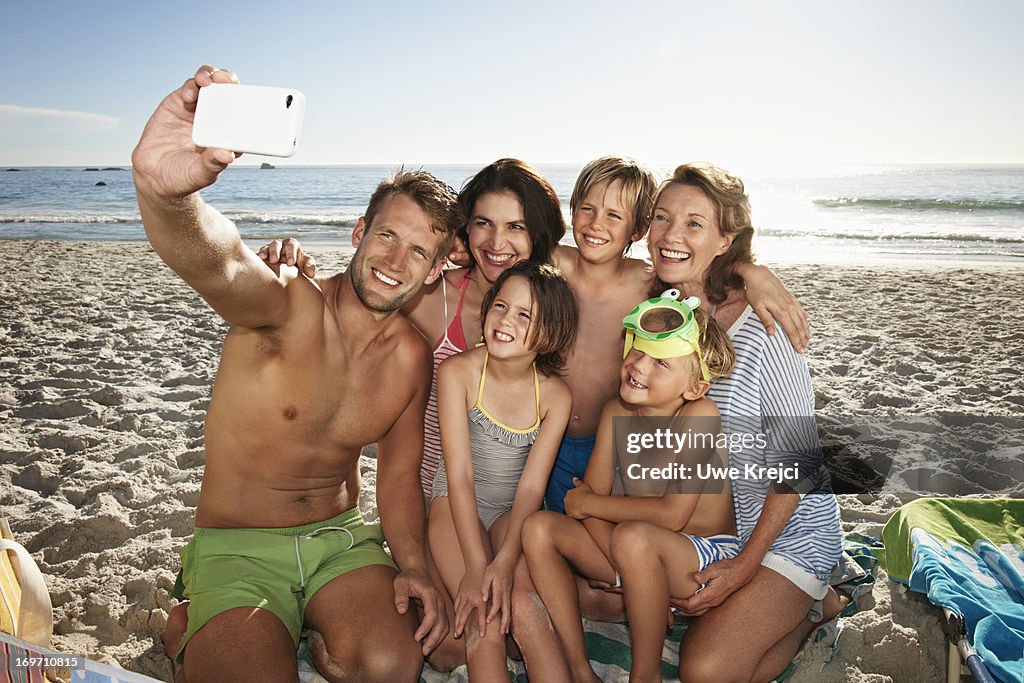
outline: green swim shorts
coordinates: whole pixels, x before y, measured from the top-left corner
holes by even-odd
[[[181,552],[182,568],[173,592],[174,597],[188,599],[188,625],[178,653],[178,660],[182,662],[185,645],[194,634],[216,615],[236,607],[255,607],[268,610],[281,620],[298,646],[306,607],[314,594],[330,581],[353,570],[372,565],[396,566],[382,548],[384,538],[379,525],[363,523],[359,509],[354,508],[330,519],[297,527],[249,529],[196,528],[192,539]]]

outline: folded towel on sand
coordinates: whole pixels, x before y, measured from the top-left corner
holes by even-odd
[[[1004,681],[1024,681],[1024,504],[1024,500],[1000,499],[951,499],[923,498],[903,506],[890,518],[883,531],[886,569],[893,580],[906,584],[913,590],[926,594],[930,602],[963,615],[973,645],[993,675]]]

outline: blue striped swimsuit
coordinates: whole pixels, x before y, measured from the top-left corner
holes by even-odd
[[[708,395],[721,411],[723,431],[728,434],[764,434],[765,416],[813,416],[814,398],[805,359],[795,352],[781,328],[770,337],[749,305],[728,331],[736,350],[737,364],[730,376],[712,382]],[[780,573],[815,599],[820,601],[827,592],[829,576],[842,551],[842,536],[838,505],[834,494],[814,493],[802,496],[798,506],[762,561],[762,565]],[[749,463],[761,466],[779,465],[794,453],[821,452],[813,419],[800,419],[795,430],[772,430],[766,433],[767,449],[755,443],[746,448],[730,450],[730,465],[742,469]],[[741,478],[733,482],[732,492],[738,536],[744,545],[748,542],[762,510],[771,483]],[[816,487],[828,482],[828,472],[819,464],[816,472],[809,473]]]

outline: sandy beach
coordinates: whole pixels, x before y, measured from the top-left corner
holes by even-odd
[[[16,537],[34,554],[46,576],[55,607],[55,648],[115,660],[129,669],[168,681],[171,669],[159,646],[180,551],[190,533],[203,470],[203,419],[226,326],[199,297],[167,268],[144,242],[57,242],[8,240],[0,326],[0,514],[9,517]],[[1024,267],[1011,265],[778,266],[777,271],[811,313],[815,336],[808,356],[827,448],[852,439],[862,444],[866,460],[890,476],[880,492],[841,495],[844,529],[878,537],[888,516],[920,488],[933,494],[1022,496],[1020,419],[1024,417],[1024,308]],[[860,599],[861,611],[849,618],[834,658],[826,664],[823,652],[810,652],[791,681],[859,681],[864,683],[940,680],[945,676],[945,653],[938,612],[919,595],[901,592],[881,571],[871,594]],[[339,252],[314,250],[322,273],[334,273],[344,265]],[[364,479],[372,485],[376,463],[363,459]],[[370,496],[362,504],[368,519],[377,514]]]

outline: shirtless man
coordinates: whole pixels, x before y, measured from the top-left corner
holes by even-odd
[[[238,82],[231,72],[204,66],[157,107],[133,154],[133,170],[144,227],[154,250],[230,324],[206,420],[206,467],[195,521],[196,533],[182,554],[183,596],[190,598],[187,630],[180,646],[187,680],[297,681],[296,644],[304,625],[323,635],[318,667],[329,680],[413,681],[419,676],[423,655],[435,647],[449,630],[442,596],[427,575],[419,475],[424,412],[430,369],[429,349],[423,337],[396,311],[424,284],[436,280],[461,217],[453,190],[426,173],[400,173],[379,186],[352,235],[357,250],[347,271],[330,278],[312,281],[288,266],[270,270],[242,243],[235,225],[198,197],[236,157],[226,149],[197,149],[191,141],[191,125],[199,89],[213,82]],[[377,498],[382,526],[363,525],[358,507],[360,447],[378,442]],[[418,628],[411,600],[422,602],[423,618]],[[394,562],[380,547],[386,537]]]

